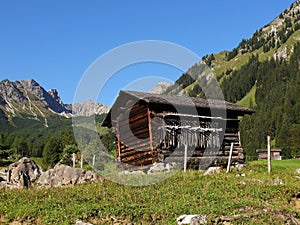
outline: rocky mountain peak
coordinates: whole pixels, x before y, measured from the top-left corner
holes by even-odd
[[[94,101],[87,99],[89,100],[83,101],[85,102],[77,103],[73,104],[72,111],[73,115],[76,116],[88,116],[98,114],[108,113],[110,109],[111,108],[107,106],[102,104],[96,103]]]
[[[31,89],[35,87],[39,87],[40,85],[33,79],[31,78],[27,80],[21,80],[20,83],[25,87],[28,89]],[[18,82],[17,80],[16,82]]]
[[[48,90],[48,92],[53,99],[61,105],[63,105],[63,103],[61,99],[57,90],[55,89],[52,89]]]
[[[5,100],[10,99],[12,99],[18,103],[22,102],[25,98],[23,94],[22,93],[18,88],[18,84],[14,82],[12,82],[7,79],[4,79],[0,84],[0,97]]]
[[[46,121],[46,117],[54,113],[67,117],[72,116],[72,105],[68,104],[64,104],[59,95],[58,91],[55,89],[51,89],[47,91],[36,81],[32,79],[17,81],[12,82],[7,79],[0,82],[0,112],[3,112],[4,114],[8,118],[25,115],[30,115],[29,118],[38,120],[39,117],[44,117]],[[87,115],[107,113],[109,109],[109,107],[102,104],[98,104],[91,101],[87,101],[85,102],[76,104],[75,109],[80,113],[77,115]],[[47,124],[45,121],[45,126]]]
[[[173,85],[174,84],[172,84],[168,82],[159,82],[151,91],[150,89],[150,93],[155,94],[161,94],[165,93],[168,88]]]

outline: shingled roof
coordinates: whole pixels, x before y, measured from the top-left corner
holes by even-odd
[[[216,109],[225,110],[234,114],[237,116],[242,116],[246,114],[251,114],[255,112],[251,109],[249,109],[227,101],[215,100],[184,96],[168,95],[159,94],[155,94],[133,91],[127,91],[121,90],[115,102],[102,124],[104,126],[111,127],[111,113],[113,109],[116,116],[123,111],[123,110],[129,106],[126,105],[129,100],[135,104],[136,102],[143,103],[149,107],[157,106],[161,105],[163,109],[165,105],[166,106],[172,106],[181,108],[196,108],[201,111],[201,109],[209,109],[207,110]]]
[[[227,110],[242,112],[244,114],[251,114],[255,111],[254,110],[243,107],[236,104],[225,101],[218,100],[206,99],[186,96],[168,95],[147,93],[134,91],[120,91],[119,97],[120,96],[124,94],[129,95],[137,100],[140,100],[145,102],[149,104],[160,104],[165,105],[165,104],[184,107],[208,108],[221,109],[225,106]]]

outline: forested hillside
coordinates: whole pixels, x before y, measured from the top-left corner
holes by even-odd
[[[282,148],[285,157],[300,155],[300,92],[300,43],[294,46],[294,52],[289,61],[272,59],[261,63],[256,60],[252,61],[251,66],[247,66],[248,70],[243,71],[245,76],[238,73],[229,80],[232,82],[224,82],[224,92],[227,96],[231,96],[232,100],[237,100],[240,98],[235,98],[239,93],[230,94],[230,90],[240,90],[245,93],[250,90],[250,84],[256,83],[256,88],[255,101],[257,105],[254,108],[257,112],[251,116],[247,116],[242,120],[241,129],[243,146],[247,149],[249,155],[255,155],[254,151],[257,148],[266,146],[266,136],[270,135],[273,140],[272,142],[273,146]],[[253,74],[251,77],[249,74]]]
[[[72,117],[80,118],[84,116],[98,115],[96,117],[99,125],[105,113],[110,109],[107,106],[93,102],[89,100],[71,105],[63,103],[56,89],[51,89],[47,91],[38,83],[33,79],[17,81],[10,81],[6,79],[0,82],[0,167],[23,156],[41,158],[45,167],[52,167],[59,161],[65,158],[71,158],[68,155],[79,152],[73,133],[72,121]],[[103,137],[108,133],[103,129],[99,129],[100,136]],[[81,128],[83,133],[89,133],[84,131],[88,128]],[[86,137],[87,141],[92,138]]]
[[[300,47],[299,43],[300,37],[300,1],[296,1],[269,24],[258,30],[248,39],[243,39],[238,46],[231,51],[224,51],[217,54],[210,54],[203,57],[202,59],[214,74],[219,83],[224,95],[225,100],[232,102],[236,102],[241,105],[255,109],[256,113],[242,119],[241,126],[242,144],[246,151],[248,158],[255,159],[256,155],[255,150],[259,148],[266,148],[266,136],[270,135],[272,139],[272,147],[283,148],[283,157],[289,157],[300,155],[300,74],[299,70],[300,66]],[[198,73],[198,68],[200,64],[196,64],[179,78],[172,87],[168,88],[166,93],[173,94],[179,94],[192,96],[205,97],[198,83],[197,73],[200,78],[202,73]]]
[[[6,120],[4,117],[0,117],[0,167],[8,164],[23,156],[38,158],[41,158],[41,162],[44,167],[52,167],[61,160],[67,160],[63,162],[71,165],[71,154],[74,153],[80,154],[74,137],[72,123],[72,119],[56,115],[47,117],[48,123],[48,127],[45,127],[44,124],[37,120],[28,119],[25,114],[23,117],[13,117],[11,121]],[[103,143],[110,150],[112,150],[114,146],[112,146],[113,141],[111,133],[107,128],[101,128],[100,125],[106,114],[101,115],[96,115],[96,121],[98,129],[97,132]],[[86,132],[88,128],[82,127],[76,131],[78,132],[82,132],[82,137],[86,143],[94,141],[90,134],[93,132]]]
[[[10,152],[10,157],[19,157],[23,156],[34,157],[42,157],[48,154],[53,158],[53,161],[58,161],[57,157],[62,151],[65,146],[70,145],[74,145],[75,143],[71,124],[73,120],[58,116],[54,116],[48,117],[48,127],[45,127],[44,124],[37,120],[28,119],[25,114],[23,117],[14,117],[10,122],[2,117],[0,124],[1,128],[0,135],[0,140],[1,150],[4,151],[5,150]],[[55,145],[49,146],[49,142],[55,143]],[[0,157],[0,161],[7,158],[7,157]],[[57,150],[56,146],[61,147]],[[48,149],[44,147],[48,145]],[[3,154],[5,156],[8,154]]]

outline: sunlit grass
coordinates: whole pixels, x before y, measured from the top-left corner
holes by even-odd
[[[22,190],[8,190],[0,192],[0,214],[4,224],[14,221],[25,222],[32,224],[75,224],[77,218],[95,224],[114,224],[112,222],[140,224],[175,224],[176,218],[182,214],[206,214],[210,223],[214,223],[222,215],[231,215],[243,213],[262,212],[259,216],[251,218],[234,220],[232,224],[284,224],[284,219],[280,219],[271,214],[262,213],[266,210],[271,212],[280,211],[294,213],[299,220],[300,214],[291,202],[292,195],[300,191],[300,181],[294,173],[295,169],[300,167],[300,160],[272,161],[272,173],[268,175],[266,161],[250,162],[242,172],[233,171],[229,174],[224,173],[210,176],[203,176],[203,171],[181,171],[161,182],[151,185],[138,187],[122,185],[106,180],[102,183],[76,186],[71,188],[34,189]],[[274,185],[273,181],[278,177],[283,180],[284,185]],[[133,179],[143,179],[136,174]],[[245,176],[236,175],[243,172]]]

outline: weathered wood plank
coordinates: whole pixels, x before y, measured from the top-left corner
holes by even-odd
[[[128,116],[130,115],[124,115],[122,119],[119,120],[119,122],[120,126],[124,126],[125,124],[125,126],[129,124],[134,123],[134,122],[143,118],[147,118],[147,111],[146,113],[138,114],[134,116],[130,117]]]
[[[144,153],[148,152],[148,154],[150,154],[150,150],[145,148],[144,149],[143,151],[135,150],[134,150],[124,153],[121,152],[120,156],[122,159],[123,162],[124,160],[128,159],[128,157],[132,156],[136,155],[134,156],[139,155],[140,157],[139,153]]]
[[[152,157],[151,153],[149,152],[151,151],[146,151],[148,152],[141,152],[137,154],[127,157],[123,158],[121,158],[122,162],[126,163],[132,161],[138,161],[142,159],[144,157],[149,156],[147,157]]]
[[[143,151],[150,148],[149,143],[150,142],[144,142],[146,143],[142,143],[138,144],[132,143],[132,145],[126,145],[126,148],[125,146],[122,150],[121,148],[121,153],[123,153],[127,152],[131,150],[139,151]]]
[[[148,138],[149,136],[148,128],[143,128],[145,129],[142,129],[134,133],[128,132],[129,131],[122,133],[122,134],[120,138],[121,141],[125,143],[128,142],[130,142],[132,140],[136,140],[137,138],[142,139]]]

